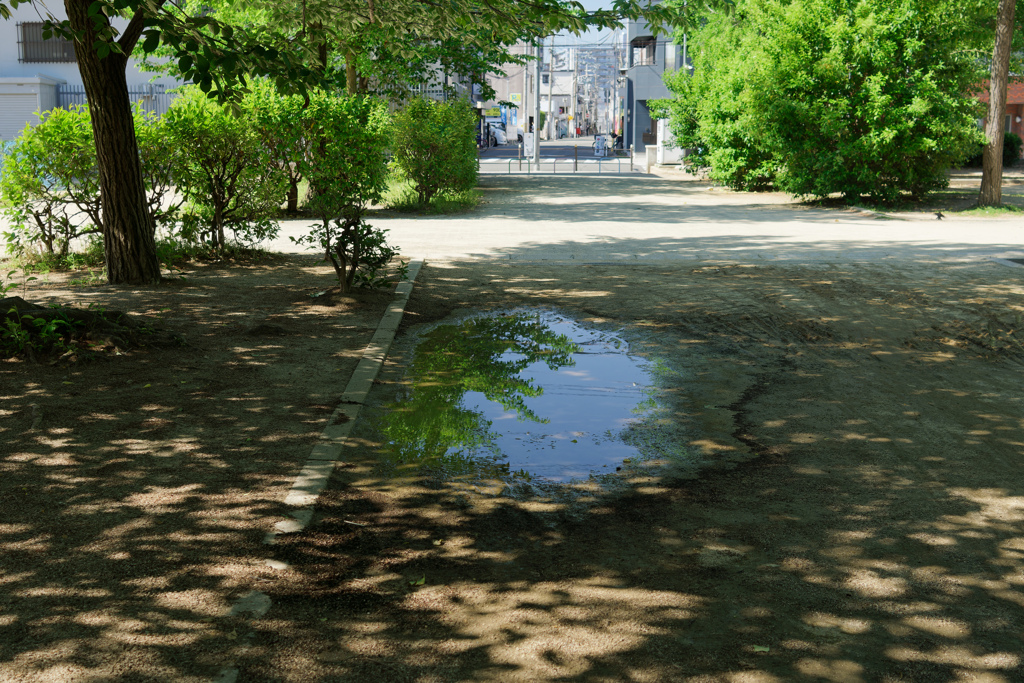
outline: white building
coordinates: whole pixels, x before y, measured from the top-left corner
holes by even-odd
[[[12,10],[11,19],[0,22],[0,140],[14,139],[27,123],[34,125],[40,121],[40,114],[56,107],[85,103],[84,90],[71,43],[56,37],[43,41],[42,26],[47,14],[34,4],[24,4]],[[136,60],[130,59],[126,72],[131,100],[141,102],[146,110],[163,112],[169,100],[165,90],[180,84],[170,77],[153,78],[154,74],[139,71]],[[66,18],[61,3],[49,3],[57,19]],[[117,27],[122,28],[128,23],[121,20]]]

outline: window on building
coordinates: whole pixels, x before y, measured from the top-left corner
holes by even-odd
[[[1005,120],[1005,132],[1012,132],[1012,127],[1011,129],[1012,121],[1012,115],[1006,115]]]
[[[70,41],[57,36],[43,40],[43,22],[26,22],[18,24],[19,52],[19,61],[31,63],[48,62],[75,62],[74,47]]]
[[[669,43],[665,45],[665,67],[666,71],[673,71],[677,69],[677,62],[678,48],[675,44]]]
[[[632,66],[647,66],[655,64],[656,39],[652,37],[633,39],[632,46]]]
[[[542,84],[547,86],[550,82],[550,74],[542,74]]]

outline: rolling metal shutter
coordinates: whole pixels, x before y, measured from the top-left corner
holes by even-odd
[[[39,120],[36,112],[38,108],[38,96],[34,94],[10,94],[2,93],[0,97],[0,139],[11,140],[18,136],[24,128],[26,123],[36,124]]]

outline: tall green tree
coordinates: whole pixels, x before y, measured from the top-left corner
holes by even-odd
[[[838,193],[853,203],[863,197],[890,203],[906,193],[917,197],[947,184],[945,169],[966,157],[981,140],[975,123],[980,109],[971,95],[982,77],[978,56],[986,41],[987,3],[974,0],[741,0],[733,17],[711,15],[706,25],[689,38],[696,70],[693,80],[678,75],[668,81],[680,97],[670,105],[683,143],[706,146],[705,158],[716,178],[737,188],[756,189],[770,185],[797,195],[823,197]]]
[[[396,45],[400,51],[415,44],[414,38],[437,42],[456,37],[467,27],[477,28],[480,42],[494,45],[531,31],[539,36],[562,29],[580,31],[589,26],[611,26],[622,16],[647,17],[658,24],[680,19],[685,13],[668,5],[651,5],[635,0],[614,0],[612,9],[587,13],[580,3],[564,0],[451,0],[442,4],[427,0],[287,0],[265,8],[274,20],[262,25],[234,25],[202,13],[190,13],[173,0],[64,0],[66,18],[51,15],[41,1],[37,7],[48,20],[47,31],[72,39],[92,115],[103,206],[103,229],[108,279],[111,284],[144,284],[159,281],[160,273],[155,247],[153,222],[147,211],[125,74],[127,61],[136,51],[150,53],[163,44],[169,47],[182,76],[215,98],[230,98],[254,76],[270,76],[282,91],[320,85],[330,86],[327,58],[336,36],[326,28],[337,23],[339,37],[355,38],[370,26],[379,33],[378,44]],[[0,0],[0,17],[10,18],[10,9],[34,0]],[[125,18],[127,26],[119,32],[112,18]]]

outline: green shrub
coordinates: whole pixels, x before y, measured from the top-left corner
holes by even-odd
[[[171,230],[178,219],[178,214],[183,202],[175,189],[175,171],[181,160],[180,149],[168,131],[166,120],[153,114],[147,114],[137,105],[134,111],[134,126],[140,157],[140,163],[147,194],[147,207],[157,229]]]
[[[75,107],[69,110],[55,109],[47,112],[37,126],[26,126],[20,136],[7,146],[0,169],[0,203],[12,229],[3,234],[10,254],[23,257],[37,253],[58,263],[67,256],[72,240],[80,236],[100,232],[102,227],[98,172],[89,113],[87,107]]]
[[[1017,134],[1010,132],[1005,132],[1003,142],[1003,153],[1002,162],[1004,167],[1008,167],[1013,165],[1020,160],[1021,149],[1024,142]],[[984,143],[978,145],[978,151],[965,162],[963,166],[972,167],[981,167],[983,164],[983,155]]]
[[[243,99],[242,106],[255,127],[256,132],[271,161],[282,171],[287,179],[287,212],[294,213],[298,211],[300,198],[299,189],[303,179],[298,167],[303,153],[302,130],[302,113],[305,103],[301,96],[279,94],[271,81],[260,79],[253,82],[251,92]]]
[[[437,194],[443,191],[460,192],[473,188],[477,183],[478,170],[475,130],[476,116],[465,101],[441,102],[418,98],[409,102],[405,108],[394,115],[392,126],[393,141],[392,148],[395,164],[402,174],[411,180],[419,197],[420,205],[426,205]]]
[[[183,240],[203,242],[218,249],[226,245],[225,229],[230,229],[237,244],[252,244],[275,237],[279,228],[273,218],[279,211],[280,202],[285,193],[287,177],[263,145],[252,117],[245,109],[238,113],[216,103],[194,86],[187,86],[164,117],[168,140],[178,151],[173,177],[177,190],[186,199],[179,229]]]
[[[99,184],[89,110],[82,106],[49,111],[38,126],[26,129],[21,136],[7,145],[3,160],[0,197],[14,229],[5,235],[8,250],[28,266],[47,268],[71,268],[102,265],[103,257]],[[134,121],[149,211],[157,227],[170,225],[175,221],[180,202],[175,201],[173,172],[178,161],[177,146],[168,136],[163,120],[136,107]],[[71,240],[88,235],[92,238],[76,252],[70,251]]]
[[[823,198],[838,193],[851,203],[863,198],[890,203],[905,193],[917,198],[948,183],[946,169],[960,161],[979,139],[977,102],[967,95],[981,76],[972,48],[981,45],[979,5],[961,11],[953,0],[737,0],[735,13],[709,15],[706,24],[691,35],[694,76],[673,75],[668,82],[679,97],[673,108],[673,128],[682,147],[704,146],[701,157],[711,168],[711,176],[741,190],[770,185],[796,195]]]
[[[310,233],[294,241],[322,250],[333,263],[342,292],[354,286],[381,284],[383,271],[396,253],[386,242],[386,231],[375,229],[362,220],[370,203],[379,202],[386,187],[388,174],[385,154],[388,127],[387,112],[383,103],[366,97],[343,97],[320,91],[310,93],[309,104],[302,113],[304,150],[297,165],[299,171],[309,184],[307,208],[321,223],[310,226]]]
[[[1022,146],[1024,146],[1024,140],[1018,135],[1012,132],[1008,132],[1004,134],[1003,153],[1003,162],[1004,166],[1010,166],[1016,163],[1020,159],[1021,155]]]
[[[461,191],[442,191],[434,195],[426,205],[422,203],[412,181],[398,173],[392,173],[388,182],[388,187],[383,197],[383,203],[388,209],[403,213],[417,213],[433,215],[462,213],[476,207],[480,200],[480,191],[474,188]]]

